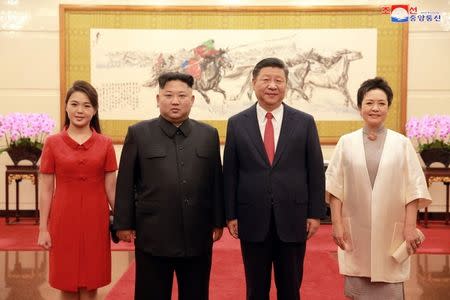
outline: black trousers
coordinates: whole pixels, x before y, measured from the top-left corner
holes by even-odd
[[[271,282],[272,264],[274,268],[274,274],[278,300],[300,300],[300,288],[302,280],[304,255],[305,255],[306,243],[287,243],[280,240],[277,234],[274,219],[272,214],[270,229],[267,238],[262,242],[249,242],[241,241],[241,248],[244,265],[246,281],[246,295],[247,300],[269,300],[269,295]]]
[[[135,300],[170,300],[172,291],[173,277],[175,272],[178,284],[178,300],[208,300],[209,296],[209,282],[211,266],[211,253],[207,254],[203,256],[175,258],[171,257],[161,257],[153,256],[137,249],[135,251],[136,263]]]

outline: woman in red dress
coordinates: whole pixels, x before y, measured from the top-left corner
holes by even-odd
[[[86,81],[76,81],[67,93],[65,101],[65,127],[63,131],[46,139],[41,159],[40,230],[38,240],[39,245],[50,250],[49,275],[50,286],[62,290],[62,299],[96,299],[96,289],[111,283],[111,259],[109,229],[109,210],[114,208],[116,173],[117,166],[114,148],[110,139],[100,134],[100,128],[98,114],[98,96],[96,90]]]

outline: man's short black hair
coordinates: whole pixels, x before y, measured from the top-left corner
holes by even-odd
[[[282,69],[284,71],[287,81],[289,72],[287,67],[285,63],[280,59],[278,58],[272,57],[270,58],[266,58],[257,63],[254,68],[252,72],[253,79],[255,79],[259,74],[262,68],[269,67],[273,67]]]
[[[191,75],[177,72],[168,72],[162,74],[158,77],[159,89],[163,89],[167,83],[167,82],[171,81],[175,81],[177,80],[181,81],[185,83],[191,88],[192,88],[194,83],[194,79]]]
[[[361,108],[363,99],[368,92],[375,89],[379,89],[383,91],[386,95],[387,96],[388,106],[390,106],[392,102],[393,96],[393,92],[387,81],[381,77],[375,77],[375,78],[367,80],[363,82],[358,90],[357,95],[357,104],[358,108]]]

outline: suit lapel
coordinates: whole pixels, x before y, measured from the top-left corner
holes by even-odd
[[[288,106],[283,103],[284,107],[283,118],[281,126],[280,134],[277,145],[274,159],[273,163],[273,167],[277,164],[280,158],[282,153],[286,147],[286,146],[295,126],[293,119],[293,115],[291,110],[289,106]]]
[[[266,152],[264,146],[263,141],[259,127],[257,118],[256,109],[256,105],[254,105],[249,109],[248,109],[245,115],[247,118],[247,123],[245,127],[246,130],[250,140],[254,145],[256,149],[259,153],[264,161],[269,165],[269,163]]]

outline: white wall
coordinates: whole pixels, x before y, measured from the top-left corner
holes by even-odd
[[[0,19],[4,11],[17,11],[29,14],[28,21],[22,29],[13,32],[0,29],[0,114],[6,114],[10,112],[48,112],[59,123],[59,17],[58,13],[59,4],[110,5],[250,5],[265,6],[352,5],[387,5],[397,3],[402,4],[409,3],[420,10],[435,11],[450,14],[450,0],[395,1],[317,0],[313,1],[273,0],[205,0],[199,1],[185,0],[137,0],[133,1],[119,0],[102,1],[88,0],[61,1],[55,0],[0,0]],[[412,23],[410,26],[409,41],[407,117],[439,113],[450,114],[450,43],[450,24],[445,28],[437,24]],[[434,202],[430,211],[441,211],[445,210],[443,185],[434,184],[431,189]],[[9,157],[4,153],[0,158],[0,210],[4,209],[5,190],[4,175],[5,165],[11,164]],[[21,197],[21,208],[30,209],[33,203],[33,186],[27,182],[22,184]],[[323,146],[324,156],[328,160],[333,150],[334,146]],[[121,147],[117,145],[116,150],[119,158]],[[11,185],[11,196],[14,200],[14,191]],[[11,2],[17,2],[17,5],[10,5]]]

